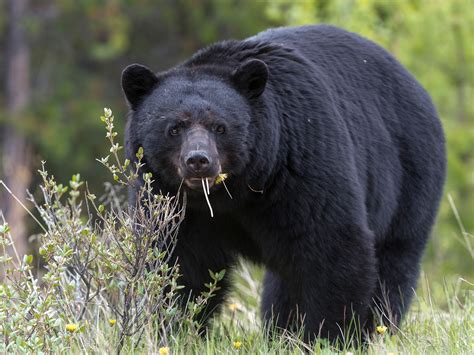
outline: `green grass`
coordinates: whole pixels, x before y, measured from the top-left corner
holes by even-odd
[[[285,334],[270,341],[262,328],[258,308],[262,270],[243,263],[235,277],[235,290],[230,296],[220,315],[213,321],[213,325],[205,337],[201,338],[190,336],[184,331],[179,331],[168,339],[165,344],[157,338],[151,325],[145,331],[141,346],[133,350],[128,343],[124,348],[124,353],[159,353],[159,348],[167,345],[170,354],[229,354],[233,353],[252,354],[301,354],[308,351],[320,354],[352,353],[357,354],[468,354],[474,352],[474,294],[473,285],[459,278],[456,282],[446,282],[444,286],[444,299],[433,300],[426,276],[422,276],[419,289],[409,312],[397,333],[393,335],[386,334],[382,335],[374,334],[366,349],[345,348],[340,351],[322,342],[306,345],[294,335]],[[74,344],[73,349],[78,352],[91,351],[103,353],[115,351],[113,345],[117,335],[115,329],[109,325],[107,320],[98,321],[92,328],[95,335],[90,344]],[[235,348],[235,342],[240,342],[240,349]],[[73,343],[74,334],[70,334]]]

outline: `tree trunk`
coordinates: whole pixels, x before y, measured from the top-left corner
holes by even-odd
[[[1,178],[11,190],[21,201],[25,201],[27,189],[31,180],[30,164],[31,160],[31,147],[26,138],[19,128],[18,121],[22,119],[21,115],[28,106],[30,99],[30,49],[27,39],[25,28],[25,20],[28,7],[28,0],[6,0],[6,6],[7,22],[5,60],[6,73],[5,78],[6,107],[7,121],[4,126],[1,151],[3,156],[2,161],[3,169]],[[25,222],[26,212],[5,190],[1,194],[0,208],[11,229],[15,247],[20,257],[28,252],[29,246]]]
[[[467,75],[468,71],[465,54],[464,38],[463,37],[462,30],[458,22],[454,21],[452,26],[456,55],[457,63],[456,61],[455,78],[456,93],[457,103],[457,117],[459,122],[466,122],[466,103],[468,102],[466,93],[467,89],[468,79]]]

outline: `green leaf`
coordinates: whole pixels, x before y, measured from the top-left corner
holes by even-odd
[[[9,232],[10,230],[10,229],[7,223],[6,223],[1,226],[0,227],[0,233],[5,234]]]
[[[221,281],[224,277],[226,272],[226,269],[221,270],[218,274],[217,279],[217,281]]]

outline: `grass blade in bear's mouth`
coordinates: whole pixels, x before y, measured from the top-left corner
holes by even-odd
[[[210,203],[209,196],[208,198],[209,190],[209,185],[207,177],[206,179],[206,183],[204,182],[204,178],[201,179],[204,195],[210,210],[211,217],[213,217],[214,216],[212,207]],[[206,190],[206,186],[207,184],[207,188]]]
[[[226,191],[230,198],[231,199],[233,199],[232,195],[228,189],[226,185],[225,181],[228,177],[228,174],[226,173],[221,173],[216,177],[215,182],[216,185],[222,183]]]

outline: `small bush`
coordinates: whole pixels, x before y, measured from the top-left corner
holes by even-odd
[[[184,302],[179,295],[179,264],[171,262],[171,254],[176,243],[177,232],[184,215],[184,206],[180,206],[178,197],[163,196],[151,190],[152,178],[150,173],[142,175],[143,183],[139,189],[136,206],[124,207],[118,189],[136,184],[142,166],[143,150],[137,151],[137,161],[132,167],[129,160],[122,161],[118,154],[121,147],[115,140],[112,111],[105,109],[101,118],[106,126],[113,163],[109,162],[110,156],[98,160],[112,172],[114,184],[106,184],[106,193],[100,199],[91,193],[79,174],[73,176],[68,186],[61,185],[46,171],[44,162],[40,171],[41,181],[42,201],[38,202],[29,195],[40,217],[37,222],[42,228],[39,253],[46,263],[45,272],[41,277],[36,276],[32,266],[33,256],[27,255],[21,258],[16,254],[8,225],[4,220],[0,230],[0,247],[3,251],[0,261],[4,267],[4,283],[0,284],[0,352],[61,352],[73,349],[83,351],[103,350],[103,343],[109,344],[111,350],[138,350],[144,347],[144,331],[158,347],[166,348],[173,330],[186,328],[184,333],[194,338],[199,332],[201,326],[195,319],[218,288],[217,284],[225,272],[211,273],[213,280],[208,286],[208,291],[182,306]],[[8,249],[14,250],[13,256],[9,256]],[[104,324],[109,326],[104,332]]]

